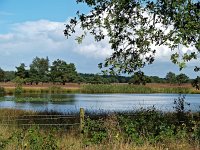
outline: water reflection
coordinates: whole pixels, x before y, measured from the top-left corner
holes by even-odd
[[[82,107],[90,111],[123,111],[137,109],[150,107],[154,106],[156,108],[160,110],[167,111],[173,111],[174,99],[177,99],[179,95],[177,94],[26,94],[19,97],[9,96],[5,96],[3,100],[0,103],[0,108],[13,108],[26,110],[43,111],[51,111],[66,112],[70,112],[79,111],[79,108]],[[200,101],[200,95],[196,94],[188,94],[185,100],[191,104],[189,108],[193,111],[199,111]],[[25,99],[37,99],[36,100],[25,102],[16,101],[16,99],[20,99]]]

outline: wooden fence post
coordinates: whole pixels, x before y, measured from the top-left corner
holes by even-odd
[[[85,116],[84,108],[80,108],[80,132],[83,133],[84,125],[84,114]]]

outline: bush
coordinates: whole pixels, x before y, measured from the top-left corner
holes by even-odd
[[[0,87],[0,96],[3,96],[5,93],[5,89],[2,87]]]
[[[34,126],[32,127],[31,127],[27,130],[19,130],[12,134],[11,138],[8,138],[13,141],[14,141],[16,145],[15,147],[18,149],[23,149],[40,150],[54,150],[58,149],[58,147],[57,143],[56,138],[53,131],[46,133],[39,128]]]
[[[121,141],[127,141],[132,142],[137,145],[142,145],[147,142],[151,144],[162,143],[172,141],[189,140],[194,142],[199,141],[200,137],[200,128],[199,115],[192,118],[188,115],[184,115],[186,121],[179,123],[179,116],[177,116],[177,112],[170,113],[166,113],[158,111],[153,107],[146,109],[141,109],[137,111],[105,116],[100,117],[91,119],[90,117],[86,119],[85,129],[84,135],[87,143],[95,143],[95,144],[107,142],[113,143],[118,140]],[[182,105],[177,105],[176,109],[179,113],[179,107],[182,108]],[[181,113],[185,113],[185,109],[181,109]],[[183,99],[179,99],[181,104]]]

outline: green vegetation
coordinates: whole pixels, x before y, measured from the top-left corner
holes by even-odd
[[[82,93],[189,93],[200,93],[200,92],[191,88],[175,87],[150,87],[142,85],[137,85],[119,84],[94,84],[96,85],[90,84],[86,84],[88,85],[82,85],[80,90],[81,90]]]
[[[45,83],[49,82],[58,83],[62,83],[63,85],[68,82],[74,82],[77,76],[77,74],[75,66],[73,63],[67,64],[65,61],[57,59],[57,60],[53,62],[52,66],[49,65],[49,61],[48,57],[46,58],[41,58],[37,57],[33,59],[33,60],[29,67],[30,67],[30,69],[26,69],[26,67],[24,63],[20,64],[20,66],[15,68],[18,70],[15,73],[15,77],[18,77],[24,80],[24,84],[28,84],[32,85],[34,82],[37,86],[40,83]]]
[[[151,64],[155,61],[156,52],[159,51],[158,46],[162,45],[168,47],[172,52],[170,60],[175,64],[178,65],[180,70],[186,67],[186,63],[189,61],[199,59],[198,56],[200,49],[200,34],[199,29],[200,23],[199,19],[200,9],[200,1],[184,0],[177,1],[171,0],[75,0],[79,3],[86,3],[90,9],[90,13],[84,13],[77,9],[77,15],[69,21],[65,28],[64,33],[66,37],[72,36],[77,30],[81,28],[83,32],[76,39],[78,43],[82,43],[83,39],[90,33],[96,42],[105,40],[108,41],[113,52],[108,58],[106,58],[104,63],[100,63],[99,67],[104,69],[103,72],[113,74],[125,73],[130,74],[139,71],[147,65]],[[186,51],[181,53],[178,51],[183,47],[191,47],[191,46],[195,47],[195,50],[191,52]],[[193,71],[200,71],[200,66],[195,66]]]
[[[64,85],[66,84],[64,83],[70,82],[74,82],[75,78],[76,80],[77,74],[76,69],[74,64],[72,63],[68,64],[64,61],[57,59],[59,60],[54,61],[51,67],[50,77],[52,82],[54,83],[58,82],[63,84]]]
[[[200,88],[200,77],[198,75],[197,78],[193,80],[191,84],[192,84],[193,87],[197,87],[195,88],[199,90]]]
[[[4,81],[5,75],[5,74],[4,70],[0,68],[0,82]]]
[[[157,111],[153,108],[145,110],[144,109],[134,112],[124,113],[105,116],[104,118],[101,117],[97,119],[91,118],[87,118],[84,134],[85,134],[84,142],[88,144],[88,145],[93,144],[105,143],[108,141],[116,142],[119,141],[128,141],[137,145],[143,145],[147,143],[154,146],[159,144],[163,145],[162,149],[168,148],[171,149],[176,149],[172,143],[185,143],[186,146],[190,140],[189,145],[192,146],[197,145],[194,147],[199,147],[200,129],[199,118],[198,114],[195,115],[196,119],[192,119],[192,116],[188,115],[187,116],[185,111],[183,114],[186,114],[181,118],[185,120],[179,120],[178,113],[163,113]]]
[[[85,85],[82,85],[81,90],[82,93],[153,93],[154,91],[150,88],[145,86],[139,85],[133,85],[121,84],[123,85],[119,84],[111,84],[113,85],[109,84],[89,84]]]
[[[19,77],[17,77],[14,79],[15,85],[15,93],[14,91],[15,95],[19,95],[23,93],[23,89],[22,86],[24,82],[24,79]]]
[[[55,93],[53,94],[66,93],[80,93],[80,89],[67,89],[57,86],[51,86],[48,88],[23,88],[21,93],[19,94],[51,94]],[[16,89],[5,89],[5,94],[10,95],[16,94],[15,91],[16,93]]]
[[[37,97],[39,98],[31,97],[17,97],[13,99],[12,100],[12,101],[19,102],[60,102],[67,101],[62,99],[56,98],[41,98]]]
[[[3,96],[5,93],[5,89],[4,88],[0,86],[0,96]]]
[[[136,71],[129,81],[129,84],[133,84],[140,85],[140,84],[145,85],[146,83],[150,83],[151,81],[151,79],[149,77],[145,76],[143,72],[139,71],[137,73]]]
[[[30,82],[30,84],[34,83],[38,84],[40,82],[44,83],[49,81],[48,77],[49,69],[49,61],[48,57],[44,58],[35,57],[30,65],[30,70],[27,70],[27,71],[29,74],[27,80],[27,82]]]
[[[147,76],[142,72],[140,71],[136,72],[131,76],[104,75],[96,74],[89,74],[77,73],[75,65],[72,63],[67,64],[64,60],[60,60],[58,59],[54,61],[53,61],[52,65],[49,64],[49,60],[47,56],[47,58],[42,58],[36,57],[36,59],[35,57],[30,65],[30,69],[26,69],[26,65],[22,62],[17,68],[16,66],[17,71],[16,72],[12,71],[4,71],[0,68],[0,81],[4,81],[4,83],[10,83],[7,81],[15,82],[20,80],[22,81],[21,85],[27,85],[32,86],[33,84],[38,85],[42,85],[47,83],[51,83],[55,85],[55,86],[60,85],[65,85],[66,83],[91,84],[100,84],[123,83],[127,83],[137,85],[141,84],[145,85],[147,83],[164,83],[177,84],[180,86],[184,83],[192,83],[192,85],[198,89],[199,81],[198,79],[193,80],[188,77],[184,74],[180,73],[182,74],[176,75],[177,74],[171,72],[167,73],[165,78],[161,78],[157,76]],[[19,93],[23,90],[19,88],[18,89],[16,93],[19,91]]]
[[[200,113],[192,113],[186,109],[184,97],[180,97],[175,100],[175,112],[164,113],[156,110],[154,107],[146,109],[141,109],[133,111],[116,113],[106,113],[98,114],[87,112],[86,113],[84,126],[82,134],[77,126],[70,128],[66,128],[61,125],[53,127],[51,125],[52,121],[60,124],[69,123],[75,123],[79,120],[79,116],[76,114],[64,114],[67,115],[75,115],[75,118],[70,121],[65,122],[63,119],[55,119],[50,122],[49,121],[32,117],[35,115],[45,115],[45,117],[54,115],[65,115],[54,112],[36,112],[7,109],[0,109],[0,116],[7,116],[5,117],[0,117],[0,149],[10,150],[11,149],[30,149],[34,150],[42,149],[47,150],[52,149],[68,149],[72,150],[87,149],[107,150],[114,149],[124,150],[141,149],[163,150],[168,149],[173,150],[182,149],[180,150],[199,149],[200,145]],[[1,123],[5,123],[7,119],[11,119],[9,126],[5,126]],[[36,124],[28,127],[21,126],[24,124],[29,123]],[[29,116],[29,121],[27,119],[19,119],[22,116]],[[49,126],[41,127],[40,124],[49,124]],[[19,120],[14,120],[18,118]]]
[[[7,95],[12,95],[17,94],[15,95],[26,94],[57,94],[76,93],[123,93],[170,93],[176,93],[195,94],[200,94],[200,91],[195,89],[191,87],[184,87],[162,86],[164,87],[157,85],[142,85],[124,84],[81,84],[79,88],[65,88],[58,85],[42,88],[41,87],[33,88],[30,87],[22,88],[20,86],[15,88],[1,88],[2,90],[1,89],[2,96],[6,94]]]

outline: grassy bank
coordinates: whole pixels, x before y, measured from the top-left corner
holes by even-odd
[[[74,85],[67,86],[57,85],[51,86],[53,85],[37,86],[22,86],[20,93],[27,94],[46,94],[73,93],[148,93],[146,94],[153,93],[176,93],[195,94],[200,94],[200,90],[197,90],[190,85],[181,85],[183,86],[164,84],[155,84],[139,85],[119,84],[82,84],[80,85]],[[15,94],[15,87],[13,86],[5,86],[4,84],[0,90],[0,94],[1,96],[3,92],[7,95],[11,95]]]
[[[52,86],[48,87],[44,87],[46,88],[42,87],[23,87],[21,93],[26,94],[54,94],[69,93],[78,93],[81,91],[77,88],[64,88],[60,86]],[[5,87],[5,94],[7,95],[11,95],[15,94],[15,87]]]
[[[158,87],[160,86],[142,85],[137,85],[119,84],[89,84],[87,85],[82,85],[81,88],[81,92],[84,93],[148,93],[177,93],[194,94],[200,94],[200,91],[195,89],[191,87],[180,87],[176,86],[176,87],[167,86],[161,87],[163,86]]]
[[[0,123],[0,149],[10,150],[11,149],[30,149],[34,150],[43,149],[49,150],[50,149],[77,150],[81,149],[90,150],[109,150],[113,149],[122,150],[167,150],[165,149],[174,150],[186,150],[193,149],[195,150],[200,148],[200,118],[198,113],[194,114],[188,113],[183,110],[177,111],[174,113],[166,113],[160,112],[152,108],[148,109],[134,110],[130,112],[97,114],[93,113],[86,113],[84,130],[81,135],[79,128],[76,127],[65,130],[57,125],[56,127],[48,126],[42,128],[36,125],[24,128],[17,123],[9,126],[4,126]],[[33,112],[8,109],[0,109],[0,116],[5,116],[9,117],[14,116],[17,118],[23,115],[56,115],[54,114],[62,115],[55,112]],[[43,119],[40,124],[46,123]],[[1,117],[1,123],[4,121]]]

